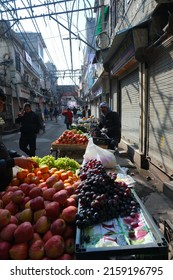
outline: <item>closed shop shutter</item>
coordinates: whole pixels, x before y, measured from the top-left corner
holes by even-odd
[[[139,118],[140,114],[139,101],[139,74],[138,70],[136,70],[124,78],[120,81],[121,95],[122,121],[122,139],[126,140],[129,144],[134,145],[135,149],[139,147]]]
[[[112,79],[111,84],[111,95],[112,105],[112,109],[113,111],[117,111],[118,107],[117,109],[117,79]]]
[[[150,116],[149,121],[149,144],[148,153],[151,159],[151,161],[159,167],[168,174],[170,173],[170,176],[173,172],[173,166],[172,162],[173,158],[173,37],[163,43],[161,46],[156,49],[155,54],[150,64],[149,71],[149,92],[150,96],[149,101]]]

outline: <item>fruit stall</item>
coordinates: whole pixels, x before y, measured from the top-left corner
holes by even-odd
[[[4,260],[8,259],[13,260],[54,260],[95,259],[168,259],[168,244],[148,213],[132,187],[122,180],[118,179],[116,170],[107,170],[99,160],[92,159],[80,165],[75,159],[67,157],[62,157],[56,158],[51,155],[47,155],[42,158],[36,157],[32,157],[40,166],[30,172],[25,169],[19,169],[6,190],[0,193],[0,259]]]
[[[88,140],[89,135],[81,130],[79,129],[73,129],[71,130],[65,130],[60,137],[57,138],[51,145],[51,153],[53,156],[54,154],[56,159],[60,157],[62,157],[66,156],[74,158],[80,162],[81,163],[82,163],[83,157],[84,154],[87,146]]]
[[[80,170],[80,176],[81,182],[78,186],[76,192],[78,195],[79,200],[78,207],[78,212],[76,216],[76,224],[77,228],[76,235],[76,258],[79,259],[151,259],[168,259],[168,245],[165,239],[157,227],[136,193],[133,187],[129,187],[126,183],[117,179],[117,172],[109,172],[103,167],[102,163],[96,160],[90,160],[83,165]]]

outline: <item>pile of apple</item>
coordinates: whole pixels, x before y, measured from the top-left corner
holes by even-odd
[[[25,179],[34,177],[34,173],[30,173],[25,170],[21,173],[16,175],[11,184],[7,187],[6,191],[0,192],[0,259],[24,260],[25,259],[38,260],[57,259],[55,260],[71,259],[75,259],[75,218],[77,211],[77,196],[74,192],[80,181],[73,181],[71,176],[66,180],[60,175],[65,172],[50,172],[46,169],[42,168],[41,170],[44,176],[45,173],[50,174],[49,178],[37,180],[37,184]],[[72,184],[65,182],[71,178]]]
[[[85,134],[80,134],[76,132],[74,131],[76,130],[71,131],[73,130],[65,130],[59,138],[54,141],[54,144],[81,144],[86,145],[88,143],[88,139]]]

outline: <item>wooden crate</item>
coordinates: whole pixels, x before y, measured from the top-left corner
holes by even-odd
[[[72,151],[81,150],[85,150],[87,146],[85,143],[85,145],[83,144],[84,145],[80,144],[55,144],[54,141],[51,145],[52,149],[56,150],[67,151]]]
[[[60,157],[64,157],[66,156],[74,159],[80,163],[82,163],[83,159],[83,154],[84,156],[87,145],[71,144],[58,144],[52,143],[51,146],[51,153],[54,153],[55,151],[55,156],[56,158]]]

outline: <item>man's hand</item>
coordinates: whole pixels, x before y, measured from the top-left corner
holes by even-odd
[[[31,158],[21,157],[16,157],[18,158],[14,158],[15,165],[20,167],[24,169],[28,169],[30,171],[34,168],[32,167],[36,168],[38,167],[38,163],[37,163],[33,160]]]

